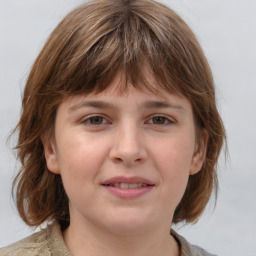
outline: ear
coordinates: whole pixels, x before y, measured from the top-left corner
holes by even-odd
[[[196,144],[194,154],[192,159],[191,166],[189,174],[192,175],[196,174],[197,173],[201,170],[203,164],[206,156],[207,145],[208,139],[208,132],[204,129],[203,128],[200,132],[200,134]]]
[[[42,142],[44,147],[44,153],[48,170],[55,174],[60,174],[60,172],[58,164],[57,157],[56,148],[54,140],[46,136],[42,136],[41,139]]]

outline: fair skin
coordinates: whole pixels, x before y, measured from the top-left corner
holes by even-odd
[[[65,189],[69,199],[70,219],[70,225],[63,233],[64,240],[73,256],[88,255],[106,256],[125,255],[148,255],[175,256],[179,255],[178,245],[174,238],[169,235],[174,212],[184,193],[190,175],[197,173],[200,169],[204,160],[207,141],[207,133],[203,132],[201,138],[196,138],[196,132],[191,105],[185,97],[174,95],[160,90],[162,96],[131,88],[125,93],[118,95],[115,90],[121,80],[118,76],[107,89],[99,94],[82,95],[69,97],[59,106],[56,117],[54,140],[44,140],[45,155],[48,169],[54,173],[61,175]],[[158,86],[155,80],[151,79],[151,84]]]

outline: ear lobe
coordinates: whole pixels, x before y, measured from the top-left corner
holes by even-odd
[[[53,140],[45,137],[42,137],[41,140],[43,144],[44,148],[44,153],[48,170],[55,174],[60,174],[59,166],[58,165],[56,149],[54,148],[56,148],[54,143]]]
[[[208,139],[208,133],[205,129],[201,129],[203,130],[200,133],[200,138],[198,139],[198,143],[196,143],[196,145],[194,153],[191,164],[191,166],[189,174],[192,175],[196,174],[197,173],[201,170],[203,164],[206,156],[207,145]]]

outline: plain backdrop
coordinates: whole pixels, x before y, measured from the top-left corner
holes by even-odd
[[[179,13],[186,20],[197,36],[211,65],[217,89],[218,105],[225,124],[228,136],[229,158],[225,165],[224,157],[220,158],[219,169],[220,191],[215,211],[213,203],[208,207],[200,221],[196,225],[180,226],[175,228],[191,242],[199,245],[211,252],[221,256],[256,256],[256,149],[256,26],[256,0],[165,0],[164,2]],[[0,122],[0,247],[18,240],[28,235],[34,231],[25,226],[19,218],[11,197],[11,182],[19,166],[10,147],[6,145],[6,140],[11,130],[17,122],[19,117],[22,91],[24,87],[28,73],[34,60],[49,34],[66,13],[83,1],[76,0],[0,0]]]

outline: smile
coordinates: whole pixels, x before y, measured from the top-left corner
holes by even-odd
[[[108,186],[124,189],[131,189],[143,187],[149,186],[151,185],[140,183],[116,183],[112,184],[105,185]]]
[[[139,198],[149,193],[155,186],[155,184],[149,180],[145,179],[141,177],[123,177],[118,176],[120,177],[114,177],[103,182],[101,185],[104,189],[113,196],[123,199],[134,199]]]

